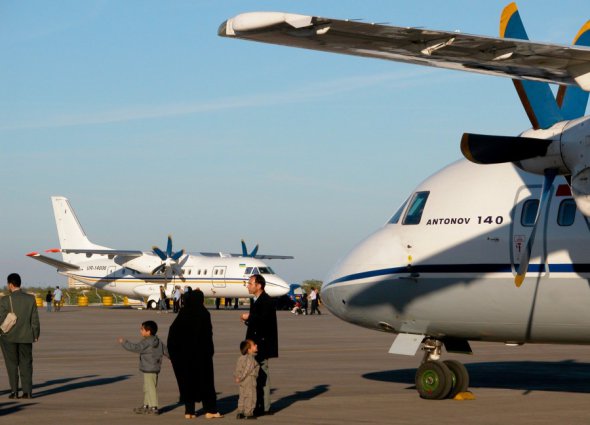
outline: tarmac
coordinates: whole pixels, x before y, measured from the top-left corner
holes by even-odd
[[[270,361],[274,415],[257,418],[260,424],[499,424],[590,424],[590,363],[588,359],[588,347],[563,345],[528,345],[512,347],[491,343],[472,343],[474,356],[443,355],[443,359],[454,358],[464,362],[469,372],[474,400],[464,401],[449,400],[433,401],[420,399],[414,387],[414,376],[422,354],[412,357],[387,354],[394,337],[390,334],[371,331],[348,324],[325,312],[320,316],[296,316],[287,311],[278,311],[280,357]],[[134,341],[140,340],[139,327],[144,320],[155,320],[160,326],[159,336],[165,340],[174,315],[119,307],[65,307],[60,313],[49,313],[40,308],[41,340],[34,345],[34,398],[30,400],[10,400],[8,383],[3,361],[0,365],[0,422],[13,424],[58,423],[111,424],[185,424],[183,405],[178,404],[178,391],[170,363],[166,360],[159,380],[159,397],[162,414],[158,416],[137,415],[131,410],[143,403],[142,378],[138,368],[138,355],[126,351],[115,341],[119,335]],[[245,334],[245,327],[238,319],[243,310],[222,310],[211,310],[214,331],[215,353],[215,378],[219,410],[226,418],[206,420],[203,414],[192,421],[206,422],[243,423],[235,418],[238,389],[232,378],[239,345]]]

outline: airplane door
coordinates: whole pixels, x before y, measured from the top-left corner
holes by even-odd
[[[116,287],[116,277],[115,272],[116,274],[116,266],[109,266],[107,270],[107,275],[110,281],[108,286],[112,288],[115,287]]]
[[[538,210],[542,187],[541,185],[533,185],[529,186],[521,186],[518,190],[515,198],[511,226],[511,243],[510,247],[511,255],[511,262],[513,274],[516,275],[523,251],[525,250],[532,233],[536,216]],[[548,272],[548,268],[546,262],[546,234],[547,212],[551,204],[552,188],[548,202],[545,211],[541,211],[531,252],[531,256],[528,273],[532,276],[545,276]]]
[[[225,288],[226,286],[225,276],[226,272],[226,266],[214,266],[212,272],[212,277],[213,287],[216,288]]]

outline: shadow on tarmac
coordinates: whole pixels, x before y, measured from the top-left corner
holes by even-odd
[[[2,402],[4,403],[0,403],[0,417],[6,415],[18,412],[23,410],[27,407],[36,405],[38,403],[33,403],[11,402]]]
[[[277,400],[272,400],[272,411],[276,413],[281,410],[285,409],[297,402],[308,400],[310,400],[328,391],[330,385],[322,384],[308,390],[301,391],[297,391],[293,394],[289,395]],[[229,396],[216,399],[219,412],[223,414],[227,414],[235,410],[238,403],[238,394],[234,394]],[[183,405],[182,403],[178,402],[178,403],[167,405],[160,408],[160,412],[163,413],[170,412]],[[198,416],[202,416],[205,412],[200,408],[197,412]],[[275,390],[271,389],[271,395]]]
[[[80,382],[73,382],[81,379],[90,378],[94,378],[98,375],[90,375],[88,376],[77,377],[58,379],[44,382],[44,383],[33,385],[33,394],[34,398],[38,398],[53,394],[56,394],[89,387],[99,386],[111,384],[128,379],[133,375],[123,375],[111,377],[92,379]],[[55,385],[59,385],[62,384],[66,384],[39,392],[36,389]]]
[[[590,363],[579,363],[571,360],[556,362],[541,362],[529,361],[507,362],[489,362],[465,364],[470,376],[470,388],[491,388],[521,390],[526,394],[532,391],[550,391],[580,393],[590,393]],[[414,389],[416,368],[375,372],[364,374],[363,378],[371,380],[412,384],[408,389]]]

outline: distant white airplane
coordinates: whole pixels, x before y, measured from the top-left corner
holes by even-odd
[[[421,345],[425,353],[416,375],[416,387],[422,398],[437,399],[455,396],[469,387],[469,375],[464,365],[454,360],[439,361],[443,345],[448,352],[472,353],[468,340],[504,342],[508,344],[541,343],[590,344],[590,164],[590,116],[584,116],[590,85],[590,20],[579,30],[572,47],[529,41],[515,3],[504,8],[500,24],[500,38],[426,29],[391,26],[277,12],[246,13],[225,21],[218,31],[223,36],[338,53],[398,61],[512,78],[533,128],[516,137],[464,134],[460,145],[466,159],[450,165],[422,182],[384,226],[355,247],[333,270],[322,286],[322,299],[334,314],[346,321],[372,329],[398,334],[391,348],[392,353],[414,355]],[[560,84],[556,98],[547,83]],[[485,115],[486,101],[482,98],[481,112]]]
[[[199,255],[185,254],[183,249],[174,253],[172,246],[172,238],[168,237],[167,246],[165,252],[154,246],[152,252],[133,250],[117,250],[94,244],[88,239],[67,199],[63,197],[56,196],[51,198],[61,248],[45,251],[62,254],[62,261],[33,251],[27,255],[32,258],[55,267],[59,273],[91,286],[118,294],[146,299],[147,308],[155,308],[160,297],[160,286],[164,286],[167,296],[171,298],[174,287],[178,285],[183,289],[188,286],[203,291],[206,297],[222,297],[233,298],[250,297],[245,285],[252,274],[262,274],[266,280],[266,292],[273,297],[284,295],[289,291],[290,286],[260,259],[292,259],[292,256],[258,255],[258,244],[249,254],[244,241],[242,241],[242,254],[210,253],[206,252]]]

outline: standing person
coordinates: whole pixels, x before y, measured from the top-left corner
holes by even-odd
[[[312,315],[316,313],[317,312],[318,316],[322,314],[320,310],[319,309],[319,305],[320,299],[319,290],[316,288],[312,287],[311,290],[310,296],[311,300],[311,310],[310,314]]]
[[[308,294],[304,290],[301,299],[301,305],[303,312],[304,316],[308,314]]]
[[[167,312],[167,307],[166,302],[167,304],[167,299],[164,287],[162,284],[160,287],[160,291],[159,310],[160,312],[165,311]]]
[[[46,308],[47,312],[51,312],[52,310],[52,303],[53,297],[50,289],[49,288],[45,297],[46,304]]]
[[[168,348],[174,372],[180,393],[180,398],[185,406],[185,418],[190,419],[195,417],[195,403],[202,401],[207,419],[224,417],[217,411],[213,364],[214,346],[210,314],[204,305],[204,295],[199,289],[185,294],[182,308],[170,327],[168,337]]]
[[[56,288],[53,294],[53,298],[54,310],[55,312],[59,312],[61,308],[61,305],[63,294],[59,286],[56,286]]]
[[[19,398],[19,375],[23,393],[21,399],[32,399],[33,352],[32,343],[38,341],[40,333],[40,325],[35,296],[21,292],[21,279],[18,274],[12,273],[7,278],[7,285],[10,295],[0,298],[0,323],[3,322],[9,312],[14,312],[17,317],[16,324],[9,332],[0,336],[0,342],[11,389],[9,399]]]
[[[270,384],[270,380],[269,359],[278,357],[278,336],[276,310],[275,305],[272,299],[264,290],[266,282],[263,276],[256,274],[250,277],[247,286],[248,292],[254,296],[250,306],[250,311],[241,315],[241,319],[247,326],[246,339],[251,339],[258,345],[258,352],[256,359],[260,365],[260,369],[257,381],[257,398],[255,412],[255,416],[271,415]]]
[[[158,375],[161,369],[162,359],[164,356],[169,357],[168,352],[166,347],[159,339],[156,335],[158,328],[157,323],[153,321],[146,321],[141,324],[140,333],[143,338],[139,343],[133,343],[119,336],[118,341],[122,346],[126,350],[140,354],[140,360],[139,369],[143,373],[144,381],[143,387],[144,397],[144,402],[143,406],[134,409],[134,413],[159,415],[158,404],[157,389]]]
[[[251,340],[245,340],[240,343],[240,349],[241,355],[238,359],[234,373],[235,382],[240,385],[239,390],[238,410],[237,419],[255,419],[254,410],[256,403],[256,382],[260,368],[255,356],[258,350],[255,342]]]
[[[173,312],[177,314],[180,309],[181,297],[181,293],[180,286],[176,285],[173,295]]]

